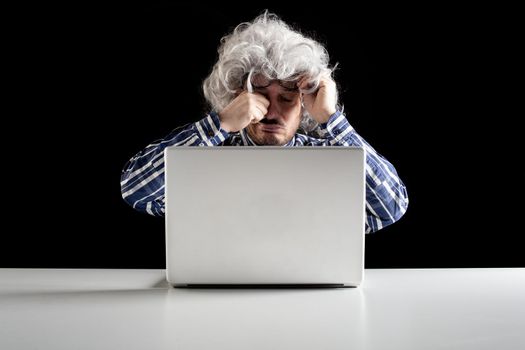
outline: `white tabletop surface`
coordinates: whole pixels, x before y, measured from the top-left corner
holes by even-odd
[[[357,288],[323,289],[175,289],[166,286],[163,270],[68,270],[0,269],[0,349],[68,349],[183,349],[273,349],[492,349],[525,349],[525,269],[446,269],[424,270],[366,270],[364,284]]]

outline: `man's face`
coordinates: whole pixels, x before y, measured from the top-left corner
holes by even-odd
[[[302,112],[300,91],[296,88],[286,87],[286,84],[282,84],[277,81],[271,81],[266,87],[259,87],[262,85],[253,84],[253,93],[258,93],[266,97],[270,103],[267,109],[268,113],[260,122],[248,125],[246,129],[251,139],[258,145],[283,145],[290,141],[295,134],[300,124]],[[257,83],[257,79],[253,82]]]

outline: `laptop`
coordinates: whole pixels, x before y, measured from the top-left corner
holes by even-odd
[[[243,285],[357,286],[362,282],[364,273],[365,185],[365,152],[362,148],[342,147],[298,147],[288,148],[267,146],[255,147],[170,147],[165,149],[165,175],[167,280],[172,286]]]

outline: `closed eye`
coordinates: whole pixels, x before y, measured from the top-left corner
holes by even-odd
[[[284,102],[292,102],[292,99],[290,99],[284,96],[280,95],[280,100]]]

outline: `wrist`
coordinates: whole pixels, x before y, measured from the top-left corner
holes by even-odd
[[[231,127],[229,126],[227,122],[225,122],[223,118],[221,113],[217,113],[219,119],[220,125],[220,129],[221,129],[229,133],[233,132],[232,131]]]
[[[325,110],[321,112],[316,116],[314,116],[314,119],[320,124],[326,124],[330,120],[331,116],[335,114],[337,112],[336,108],[332,108],[334,109]]]

